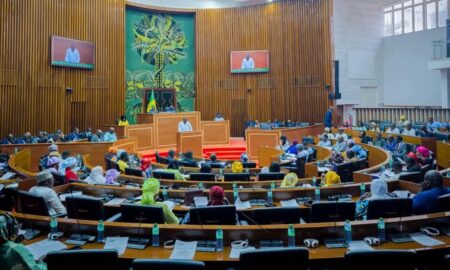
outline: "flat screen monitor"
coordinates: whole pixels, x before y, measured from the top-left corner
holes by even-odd
[[[93,43],[77,40],[61,37],[55,36],[51,36],[51,65],[56,66],[69,67],[85,69],[94,69],[95,63],[95,44]]]
[[[230,53],[231,65],[231,73],[254,73],[269,72],[269,50],[255,50],[253,51],[233,51]]]

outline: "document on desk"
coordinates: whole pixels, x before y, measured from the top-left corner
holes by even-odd
[[[166,200],[168,201],[163,201],[164,205],[165,203],[171,211],[174,209],[175,205],[176,204],[172,201],[170,201]]]
[[[284,200],[280,201],[282,207],[298,207],[298,203],[297,203],[296,199],[293,199],[289,200]]]
[[[75,191],[71,193],[60,194],[59,197],[61,201],[61,202],[65,202],[66,201],[66,197],[71,196],[80,196],[82,195],[82,191]]]
[[[117,206],[121,205],[125,200],[126,202],[126,198],[115,198],[111,200],[104,204],[106,206]]]
[[[195,253],[197,246],[197,241],[185,242],[187,241],[176,240],[173,251],[170,257],[170,259],[191,260],[194,258]]]
[[[232,247],[231,251],[229,256],[230,258],[239,259],[240,255],[242,252],[253,251],[255,250],[255,247],[247,246],[249,247],[241,248],[234,248]]]
[[[196,207],[207,206],[208,204],[208,198],[204,196],[200,196],[202,197],[194,197],[194,199],[193,199],[195,203]]]
[[[8,180],[16,176],[16,173],[10,172],[8,172],[4,174],[0,179],[1,180]]]
[[[67,247],[66,245],[59,241],[49,240],[47,239],[25,246],[33,255],[35,260],[39,259],[43,256],[48,254],[49,252],[58,251],[68,248]]]
[[[244,201],[244,202],[239,199],[241,198],[238,198],[235,203],[236,209],[239,210],[250,209],[251,207],[250,201],[248,200],[249,201]]]
[[[420,244],[424,246],[434,246],[441,245],[445,244],[445,243],[438,240],[434,239],[419,232],[415,233],[410,233],[409,236],[415,241]]]
[[[129,237],[107,237],[106,240],[104,247],[104,249],[110,249],[117,250],[117,251],[119,255],[123,255],[126,249],[128,242]]]
[[[349,244],[348,249],[352,251],[357,251],[361,250],[362,251],[372,250],[374,249],[370,246],[364,241],[351,241]]]

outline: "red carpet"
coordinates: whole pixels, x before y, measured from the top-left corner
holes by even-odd
[[[218,145],[210,145],[212,146],[205,145],[203,151],[203,157],[208,159],[211,153],[216,153],[218,160],[239,160],[242,153],[246,151],[246,143],[243,137],[239,137],[230,139],[230,144]],[[144,157],[150,157],[153,163],[155,160],[155,150],[146,150],[139,153]],[[170,149],[166,148],[164,149],[157,149],[157,150],[161,156],[167,156],[167,154]]]

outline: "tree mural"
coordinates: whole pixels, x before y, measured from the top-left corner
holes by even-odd
[[[140,21],[136,23],[133,31],[135,38],[132,47],[141,55],[141,60],[154,66],[154,80],[156,84],[156,87],[166,87],[167,84],[165,78],[164,70],[167,65],[177,63],[180,59],[184,59],[187,55],[183,50],[188,47],[185,35],[181,28],[181,24],[174,21],[172,16],[159,14],[150,16],[144,15]]]

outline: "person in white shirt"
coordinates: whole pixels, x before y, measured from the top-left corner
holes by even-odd
[[[324,134],[323,132],[322,137],[325,135],[327,135],[327,139],[332,140],[334,139],[334,134],[332,133],[331,132],[330,128],[326,127],[324,130]]]
[[[328,136],[327,135],[323,135],[320,142],[318,144],[319,146],[326,147],[331,147],[331,142],[332,141],[328,140]]]
[[[106,179],[103,175],[103,168],[100,166],[96,166],[91,170],[90,175],[86,178],[85,182],[86,182],[89,184],[104,184],[106,183]]]
[[[102,141],[107,142],[115,142],[117,141],[117,137],[115,131],[116,130],[112,127],[110,127],[109,131],[103,135]]]
[[[392,134],[396,134],[399,135],[400,133],[399,129],[395,127],[397,126],[395,124],[391,124],[389,128],[386,131],[386,133]]]
[[[347,142],[348,140],[348,135],[344,133],[344,128],[341,127],[340,129],[339,127],[338,134],[335,135],[335,139],[337,140],[340,138],[338,137],[343,137],[344,142]]]
[[[413,130],[411,123],[407,123],[405,126],[405,129],[403,130],[402,135],[412,136],[416,136],[416,132],[414,128]]]
[[[299,158],[306,157],[306,161],[308,161],[309,153],[306,149],[305,151],[303,144],[297,144],[296,147],[298,154],[297,153],[297,158]]]
[[[215,115],[214,121],[224,121],[224,117],[222,116],[220,112],[217,112],[216,117]]]
[[[255,68],[254,64],[254,60],[250,57],[250,54],[247,54],[245,58],[242,61],[241,69],[253,69]]]
[[[29,192],[33,194],[38,196],[43,197],[47,204],[49,213],[50,216],[59,215],[66,215],[67,213],[66,209],[61,202],[56,193],[53,189],[54,178],[49,170],[45,170],[40,172],[36,175],[37,185],[31,188]]]
[[[79,51],[75,48],[75,44],[71,44],[71,47],[66,50],[65,59],[66,62],[73,63],[80,63],[80,55]]]
[[[188,121],[186,117],[184,117],[182,121],[179,122],[178,127],[178,132],[191,132],[193,131],[191,123]]]

